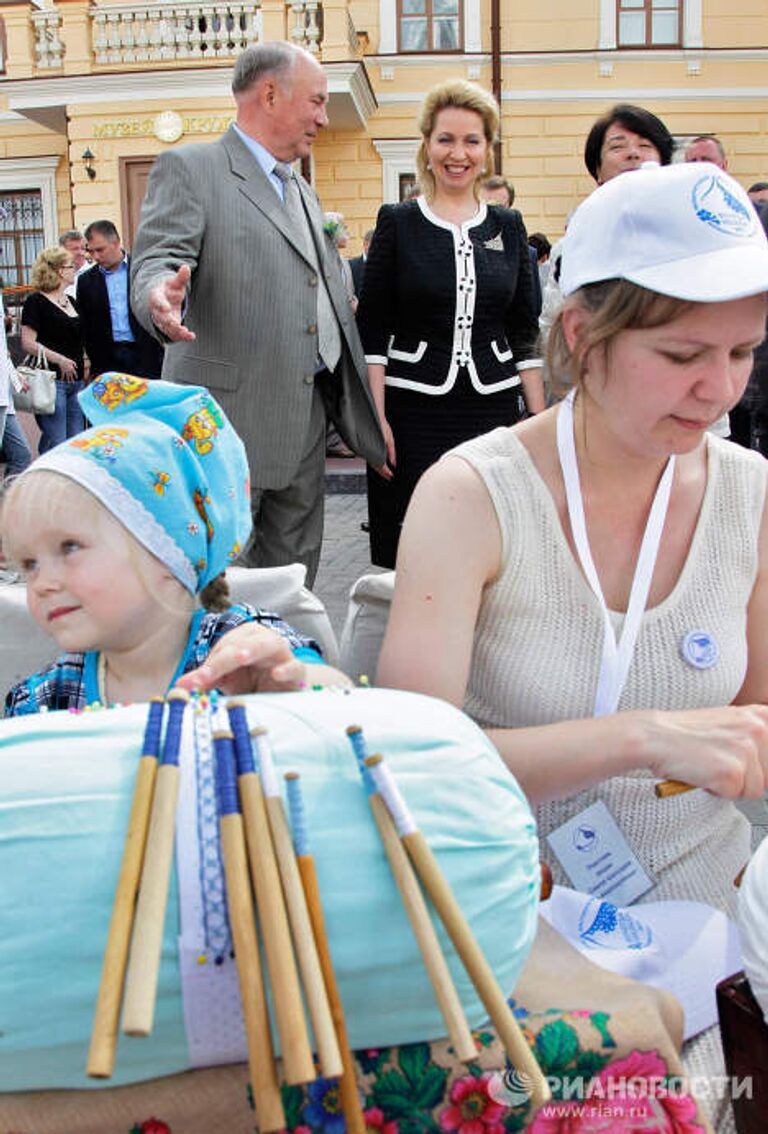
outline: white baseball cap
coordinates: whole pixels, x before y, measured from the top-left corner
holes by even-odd
[[[563,243],[560,277],[561,292],[566,296],[586,284],[620,278],[667,296],[698,302],[722,302],[768,291],[768,240],[753,205],[740,185],[712,163],[679,163],[664,167],[648,162],[640,170],[624,172],[598,188],[578,208],[571,219]]]

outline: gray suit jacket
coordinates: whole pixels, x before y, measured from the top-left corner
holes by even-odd
[[[216,143],[184,145],[159,155],[152,172],[132,253],[132,307],[143,325],[162,340],[149,315],[149,292],[159,279],[186,263],[193,269],[184,322],[196,334],[196,341],[167,344],[162,377],[175,382],[205,385],[219,400],[246,444],[254,486],[279,489],[289,484],[304,453],[313,392],[316,357],[317,280],[314,271],[297,243],[287,214],[273,186],[232,127]],[[335,248],[322,229],[323,215],[314,191],[299,177],[299,184],[315,234],[319,260],[343,338],[342,358],[333,377],[320,383],[328,413],[347,444],[373,465],[384,463],[385,448],[367,380],[366,364],[337,264]]]

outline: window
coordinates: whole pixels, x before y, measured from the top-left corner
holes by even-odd
[[[462,50],[462,0],[398,0],[398,16],[399,50],[403,52],[449,52]]]
[[[36,257],[45,245],[45,233],[42,194],[40,190],[32,189],[21,191],[0,191],[0,276],[4,287],[28,285],[32,265]]]
[[[679,46],[681,42],[681,0],[618,0],[617,11],[618,28],[617,33],[618,47],[650,47]]]
[[[399,202],[407,201],[417,193],[417,182],[415,173],[408,172],[398,174],[398,182]]]

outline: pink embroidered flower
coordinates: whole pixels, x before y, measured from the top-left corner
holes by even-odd
[[[366,1126],[367,1134],[399,1134],[399,1128],[397,1121],[385,1121],[384,1114],[382,1110],[378,1107],[372,1107],[365,1110],[363,1115]]]
[[[444,1109],[439,1116],[439,1123],[442,1130],[459,1134],[504,1134],[502,1119],[505,1107],[493,1100],[488,1091],[489,1080],[493,1077],[489,1072],[477,1078],[468,1074],[452,1084],[449,1096],[452,1105]]]
[[[667,1073],[666,1064],[657,1052],[643,1052],[635,1050],[625,1057],[606,1066],[584,1092],[586,1097],[563,1102],[553,1101],[540,1108],[528,1130],[528,1134],[597,1134],[603,1132],[614,1134],[633,1134],[640,1129],[652,1129],[660,1134],[703,1134],[703,1129],[696,1121],[696,1105],[691,1096],[666,1092],[663,1081]]]

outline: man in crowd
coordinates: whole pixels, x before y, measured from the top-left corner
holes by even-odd
[[[709,162],[717,166],[724,171],[728,169],[728,164],[723,144],[717,137],[711,134],[706,134],[695,137],[686,147],[684,156],[685,162]]]
[[[764,181],[757,181],[747,191],[749,198],[755,203],[768,203],[768,182]]]
[[[264,43],[245,50],[236,63],[232,87],[237,107],[236,122],[216,143],[178,146],[159,155],[151,175],[134,248],[132,294],[139,319],[167,342],[163,378],[210,387],[236,426],[246,445],[251,469],[254,534],[242,561],[253,567],[305,562],[309,586],[314,580],[322,542],[326,421],[330,416],[345,443],[375,466],[384,466],[384,442],[366,376],[366,365],[331,240],[323,231],[323,213],[312,189],[288,164],[308,156],[319,131],[327,125],[327,82],[321,66],[309,53],[287,42]]]
[[[77,278],[77,306],[81,321],[86,352],[89,359],[91,376],[95,377],[106,371],[115,370],[150,378],[159,378],[162,365],[162,347],[138,322],[131,307],[129,293],[129,258],[122,248],[119,233],[110,220],[97,220],[88,225],[85,231],[86,246],[95,263]]]
[[[363,236],[363,250],[362,255],[352,258],[349,262],[352,275],[354,291],[355,295],[359,298],[362,290],[365,266],[369,249],[374,233],[374,229],[368,229]]]
[[[89,266],[86,253],[86,242],[82,233],[76,229],[70,229],[60,234],[58,244],[70,253],[77,273]]]
[[[83,235],[78,229],[71,229],[62,233],[59,237],[59,245],[67,251],[72,258],[75,268],[75,276],[73,282],[64,291],[72,298],[76,298],[77,290],[77,282],[79,275],[91,266],[86,254],[86,243]]]
[[[511,209],[514,203],[515,191],[512,183],[500,175],[492,175],[484,180],[480,187],[480,193],[483,200],[489,204]],[[538,269],[538,261],[536,249],[529,245],[529,257],[531,266],[534,295],[535,315],[539,316],[542,306],[542,295],[541,284]]]

